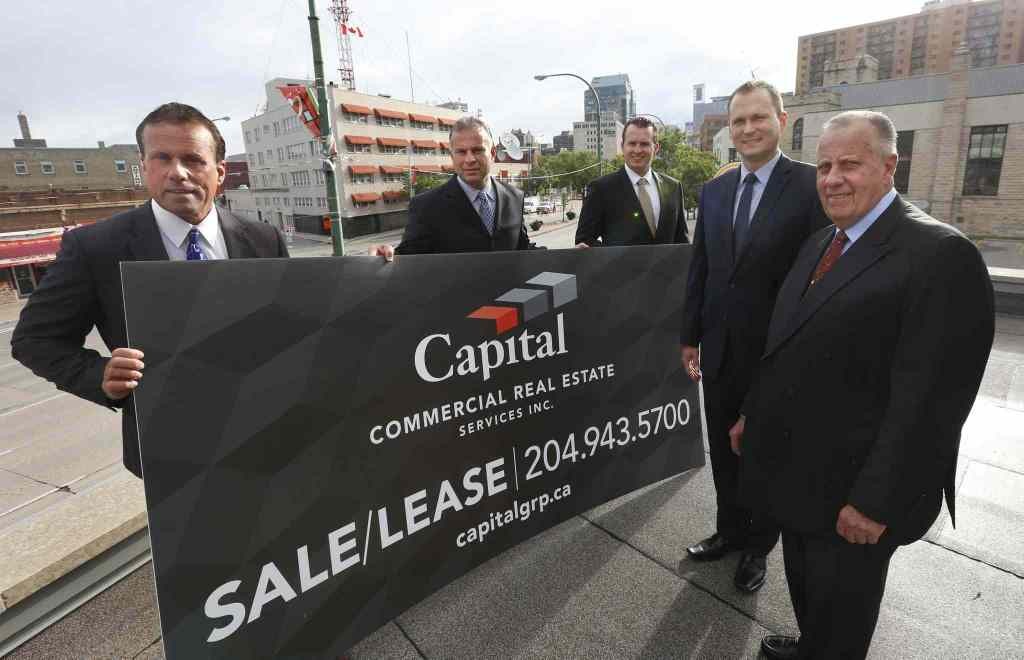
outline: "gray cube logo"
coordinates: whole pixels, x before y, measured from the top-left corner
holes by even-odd
[[[553,309],[557,308],[578,298],[577,280],[576,275],[552,272],[543,272],[526,282],[526,284],[545,288],[551,291]]]
[[[548,298],[545,290],[515,288],[495,299],[496,302],[517,305],[521,310],[521,321],[526,322],[543,314],[548,311]]]

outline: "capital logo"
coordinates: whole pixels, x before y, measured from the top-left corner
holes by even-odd
[[[525,282],[524,288],[514,288],[494,300],[499,304],[483,306],[469,314],[467,318],[490,320],[495,323],[495,334],[500,335],[518,326],[576,299],[578,295],[576,275],[551,272],[544,272]]]
[[[431,334],[421,340],[415,349],[414,358],[415,369],[421,379],[428,382],[441,382],[456,376],[464,376],[480,373],[484,381],[489,380],[494,370],[504,366],[546,358],[567,353],[563,313],[555,313],[554,328],[534,334],[530,328],[524,328],[518,335],[484,341],[475,345],[465,345],[453,350],[451,335],[447,333]],[[505,334],[525,323],[549,313],[576,299],[578,295],[576,275],[544,271],[519,287],[511,289],[494,300],[494,304],[481,306],[466,317],[492,322],[496,336]]]

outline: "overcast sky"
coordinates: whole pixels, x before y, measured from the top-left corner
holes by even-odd
[[[730,1],[615,3],[598,0],[520,0],[499,3],[423,0],[350,0],[352,21],[366,36],[353,39],[357,91],[410,98],[405,32],[410,40],[415,101],[433,103],[462,98],[474,112],[478,107],[499,132],[518,127],[549,137],[582,118],[582,84],[566,77],[535,82],[537,73],[573,72],[584,77],[628,72],[637,96],[637,108],[679,125],[692,117],[692,85],[705,82],[708,95],[723,95],[754,73],[788,92],[794,88],[797,36],[919,12],[923,0],[847,2],[768,2]],[[19,135],[16,114],[21,109],[29,115],[33,136],[47,139],[50,146],[80,146],[132,142],[136,125],[146,113],[164,101],[177,100],[195,105],[210,117],[230,115],[232,119],[223,129],[230,153],[243,151],[240,124],[264,103],[263,81],[276,76],[313,76],[306,0],[53,0],[29,3],[9,1],[0,29],[0,139],[5,147]],[[338,80],[337,42],[328,0],[317,0],[326,79]]]

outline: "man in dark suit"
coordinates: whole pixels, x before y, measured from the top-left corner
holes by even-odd
[[[268,225],[244,221],[213,205],[215,196],[225,176],[225,142],[214,124],[193,107],[170,102],[149,113],[136,132],[146,187],[152,199],[145,205],[85,227],[66,232],[56,259],[21,313],[11,341],[13,356],[36,374],[52,382],[60,389],[102,405],[123,411],[123,458],[126,468],[138,476],[142,476],[134,409],[129,396],[142,377],[144,352],[127,347],[119,262],[142,260],[193,260],[289,256],[280,232]],[[108,358],[84,347],[84,339],[95,326],[112,355]]]
[[[766,558],[778,539],[778,528],[771,521],[752,517],[750,510],[736,502],[739,459],[730,449],[728,431],[737,419],[754,370],[763,349],[772,307],[778,290],[803,240],[828,223],[815,192],[815,168],[789,159],[779,151],[778,144],[787,120],[778,91],[766,81],[750,81],[736,88],[729,101],[730,134],[742,163],[704,185],[700,198],[681,339],[683,364],[694,381],[703,380],[703,395],[713,476],[717,495],[717,529],[713,535],[687,548],[688,554],[696,560],[715,560],[732,550],[742,550],[734,581],[738,589],[749,593],[761,588],[766,576]]]
[[[496,180],[491,176],[496,150],[490,130],[484,122],[469,115],[457,120],[450,130],[450,151],[455,175],[443,185],[414,197],[410,202],[408,220],[401,243],[395,248],[389,245],[374,246],[370,252],[391,259],[394,254],[426,254],[530,249],[535,246],[529,241],[523,221],[523,193],[511,185]]]
[[[626,165],[617,171],[594,180],[589,186],[589,192],[583,204],[575,238],[578,247],[688,243],[688,231],[685,219],[685,209],[681,184],[674,178],[653,172],[651,165],[659,149],[656,126],[646,117],[635,117],[627,121],[622,134],[622,146]]]
[[[892,187],[897,160],[895,126],[880,112],[856,111],[839,114],[825,125],[817,149],[817,187],[824,209],[835,224],[812,235],[803,246],[781,288],[770,324],[765,350],[741,417],[731,432],[736,450],[742,449],[741,498],[781,524],[787,579],[801,637],[767,636],[761,646],[771,658],[863,658],[868,650],[882,599],[890,557],[899,545],[921,539],[940,512],[943,491],[954,524],[954,483],[960,433],[978,391],[994,336],[993,288],[977,247],[961,233],[902,200]]]

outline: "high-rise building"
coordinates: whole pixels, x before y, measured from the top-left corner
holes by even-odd
[[[573,150],[574,146],[574,137],[573,132],[566,130],[557,135],[553,136],[552,143],[553,141],[553,148],[556,152],[564,150]]]
[[[614,111],[608,110],[601,113],[601,137],[598,136],[598,124],[596,116],[593,121],[574,122],[573,141],[575,151],[589,151],[596,154],[599,139],[601,140],[602,160],[610,160],[622,153],[621,141],[624,124],[618,120],[617,115]]]
[[[614,112],[618,121],[624,123],[630,118],[636,115],[636,107],[634,93],[628,74],[614,74],[616,75],[600,76],[594,77],[591,82],[600,100],[602,111]],[[584,119],[588,122],[597,122],[597,106],[593,95],[588,88],[584,93]]]
[[[965,0],[931,0],[916,14],[799,37],[795,88],[797,95],[842,82],[852,83],[949,72],[954,51],[964,42],[970,48],[972,68],[1024,62],[1024,0],[987,0],[972,2]],[[850,66],[839,66],[852,61],[858,64],[859,77],[852,80],[829,78],[830,68],[850,70]],[[876,62],[860,57],[869,54]]]

